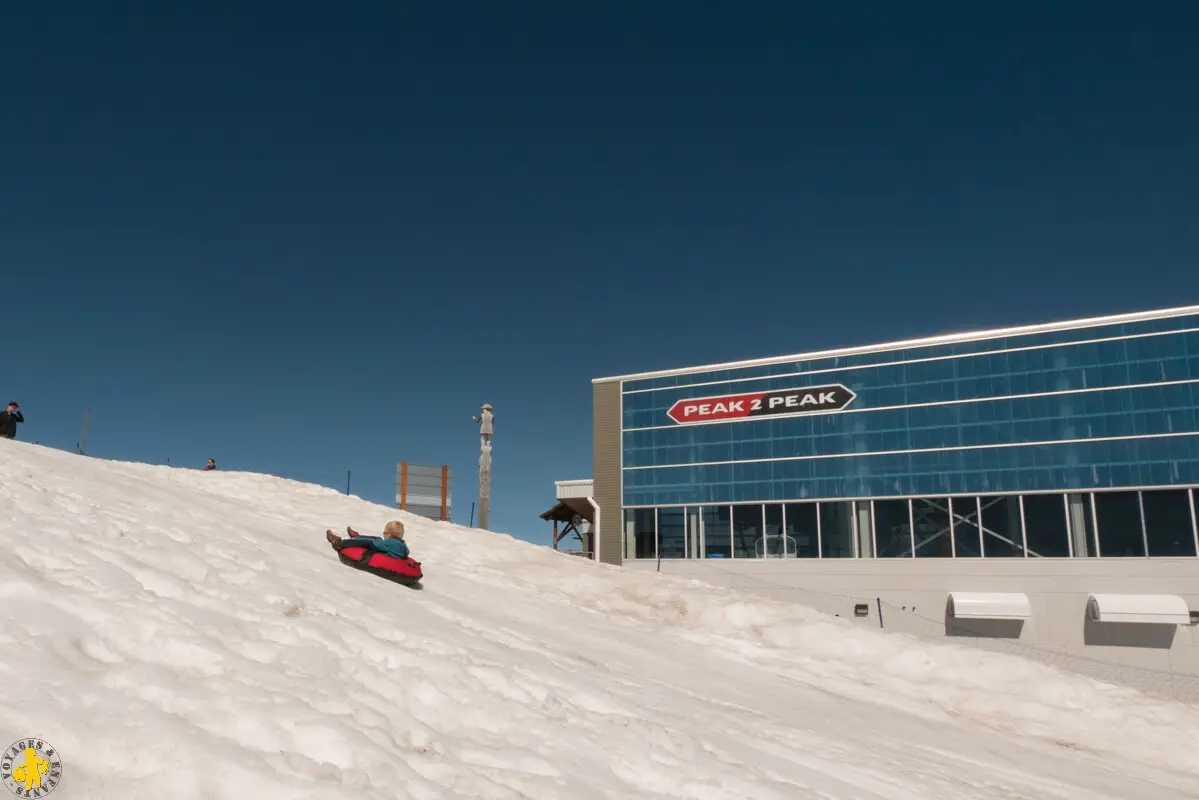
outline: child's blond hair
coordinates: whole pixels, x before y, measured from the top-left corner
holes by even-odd
[[[383,533],[384,538],[390,538],[403,539],[405,534],[404,523],[394,520],[389,522],[385,525]]]

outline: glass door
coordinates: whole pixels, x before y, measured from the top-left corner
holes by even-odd
[[[658,519],[659,558],[666,559],[672,559],[685,558],[687,537],[685,527],[686,517],[683,508],[660,508]]]
[[[699,557],[707,559],[716,558],[730,558],[732,554],[732,523],[730,506],[724,505],[717,506],[704,506],[700,514],[701,540],[699,552]]]
[[[795,555],[795,542],[791,542],[789,548],[785,529],[784,508],[779,504],[769,504],[764,506],[763,551],[759,557],[772,558],[783,558]]]

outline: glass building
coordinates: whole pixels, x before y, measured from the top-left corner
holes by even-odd
[[[1199,486],[1199,306],[941,337],[906,342],[595,380],[595,505],[602,513],[600,559],[616,563],[626,559],[983,559],[1196,558],[1195,486]]]

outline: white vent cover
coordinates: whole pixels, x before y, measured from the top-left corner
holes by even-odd
[[[1187,603],[1183,598],[1176,595],[1128,594],[1091,594],[1087,604],[1087,617],[1092,621],[1101,622],[1172,624],[1189,624],[1191,617]]]
[[[1030,603],[1027,595],[1020,593],[995,593],[949,592],[949,615],[959,619],[1027,619],[1031,616]]]

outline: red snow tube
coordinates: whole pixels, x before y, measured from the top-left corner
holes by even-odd
[[[340,549],[337,554],[342,563],[405,585],[413,585],[419,582],[423,576],[420,563],[409,557],[399,558],[362,547],[355,546]]]

